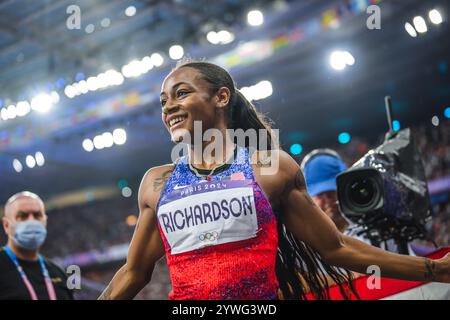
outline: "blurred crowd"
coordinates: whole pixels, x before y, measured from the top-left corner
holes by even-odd
[[[51,257],[63,257],[70,254],[85,252],[93,250],[97,250],[102,251],[114,245],[129,242],[134,229],[134,225],[127,225],[126,218],[131,214],[137,215],[137,204],[129,198],[119,198],[99,201],[78,206],[54,210],[48,212],[49,220],[48,227],[49,239],[45,244],[43,253]]]

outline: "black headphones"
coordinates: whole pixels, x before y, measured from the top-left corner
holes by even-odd
[[[327,148],[322,148],[320,149],[316,149],[307,154],[303,159],[300,166],[303,172],[307,163],[313,159],[315,157],[321,155],[326,155],[334,157],[342,161],[343,161],[339,154],[335,151],[331,149]]]

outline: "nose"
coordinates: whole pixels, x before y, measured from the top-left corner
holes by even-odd
[[[179,107],[176,103],[172,102],[173,101],[169,98],[166,102],[163,108],[162,112],[165,114],[169,114],[177,111]]]
[[[29,214],[25,220],[24,221],[36,220],[37,222],[37,220],[34,216],[33,214]]]

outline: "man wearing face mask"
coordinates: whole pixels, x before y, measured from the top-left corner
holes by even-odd
[[[345,171],[347,167],[337,152],[331,149],[316,149],[305,156],[301,164],[302,169],[304,173],[308,191],[314,201],[333,221],[337,227],[343,234],[356,238],[361,241],[371,244],[370,239],[358,234],[362,227],[357,226],[344,217],[339,208],[337,194],[336,176]],[[380,244],[382,249],[393,252],[398,252],[397,246],[393,240],[389,240]],[[416,255],[409,244],[408,244],[409,255]]]
[[[3,221],[3,228],[8,237],[8,242],[0,251],[0,300],[68,300],[73,299],[72,291],[67,288],[67,276],[59,267],[39,254],[41,248],[46,238],[47,232],[46,228],[47,218],[43,201],[34,193],[24,191],[10,197],[5,206]]]

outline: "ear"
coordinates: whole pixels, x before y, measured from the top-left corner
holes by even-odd
[[[224,108],[228,105],[231,97],[231,93],[228,87],[222,87],[217,91],[216,95],[217,107],[220,108]]]
[[[6,217],[3,217],[2,219],[2,223],[5,234],[8,235],[8,230],[10,226],[10,224],[7,218],[6,220]]]

